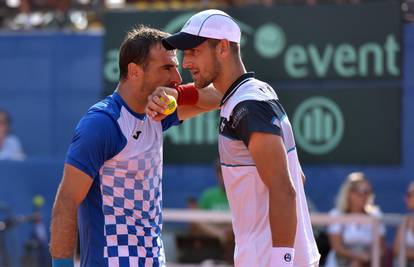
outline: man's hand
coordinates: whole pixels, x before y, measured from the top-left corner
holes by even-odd
[[[369,263],[371,259],[371,256],[369,252],[362,251],[364,252],[361,252],[355,255],[355,259],[360,263],[365,264]]]
[[[167,109],[167,104],[165,103],[169,101],[167,94],[173,96],[176,100],[178,97],[178,93],[176,89],[168,87],[158,87],[152,94],[148,96],[148,100],[147,105],[145,109],[146,114],[152,119],[156,121],[160,121],[166,117],[167,116],[161,113],[166,109]],[[162,101],[163,98],[166,102]]]

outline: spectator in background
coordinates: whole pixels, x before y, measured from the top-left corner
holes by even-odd
[[[40,267],[51,266],[51,261],[50,256],[48,250],[48,243],[47,228],[41,214],[41,210],[45,202],[44,198],[40,195],[34,196],[32,201],[34,209],[33,213],[27,216],[25,220],[30,223],[31,223],[32,227],[30,238],[25,243],[25,248],[24,252],[21,267]]]
[[[350,223],[342,224],[339,223],[328,226],[328,232],[330,243],[332,249],[328,257],[326,266],[349,267],[364,267],[370,265],[371,258],[370,249],[374,238],[371,225],[354,223]],[[336,207],[330,213],[332,217],[349,214],[358,215],[365,215],[377,217],[381,216],[380,210],[374,204],[374,196],[371,185],[363,172],[353,172],[347,176],[338,193],[337,198]],[[385,240],[384,242],[385,227],[381,225],[380,230],[382,246],[385,250]]]
[[[407,267],[414,267],[414,182],[411,182],[408,187],[405,198],[406,207],[409,212],[404,219],[403,224],[400,225],[397,231],[396,237],[394,241],[393,252],[395,257],[399,257],[398,256],[401,251],[401,247],[402,241],[405,246],[405,254],[407,261]]]
[[[221,170],[221,165],[218,159],[215,164],[215,169],[217,180],[217,185],[206,189],[202,194],[199,200],[198,204],[199,208],[206,210],[225,211],[229,211],[229,206],[225,190],[223,178]]]
[[[15,18],[10,26],[16,29],[31,29],[37,27],[51,26],[62,27],[69,25],[68,12],[71,5],[71,0],[21,0],[19,8],[19,14]],[[38,12],[33,12],[41,10],[45,13],[41,14]],[[48,16],[44,16],[46,12],[50,13],[52,14]]]
[[[25,157],[21,144],[18,138],[11,134],[11,130],[10,128],[11,124],[11,120],[10,116],[8,112],[0,109],[0,160],[23,160]]]
[[[191,234],[197,236],[203,236],[219,240],[221,245],[221,249],[223,252],[223,259],[232,264],[234,249],[234,236],[231,223],[212,223],[206,222],[204,223],[199,223],[191,225]],[[225,190],[220,161],[217,159],[214,165],[217,181],[217,185],[208,188],[203,191],[196,206],[201,210],[230,212],[229,205]],[[193,207],[190,204],[189,207]]]

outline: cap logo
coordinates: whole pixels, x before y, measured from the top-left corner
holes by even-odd
[[[183,28],[187,27],[190,23],[191,21],[191,19],[190,19],[184,24]]]

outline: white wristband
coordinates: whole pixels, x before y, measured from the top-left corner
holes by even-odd
[[[273,247],[271,251],[271,267],[293,267],[294,255],[294,248],[284,247]]]

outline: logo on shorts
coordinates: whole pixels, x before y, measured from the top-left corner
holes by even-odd
[[[284,260],[287,262],[291,262],[292,258],[292,257],[290,253],[286,253],[284,256]]]

